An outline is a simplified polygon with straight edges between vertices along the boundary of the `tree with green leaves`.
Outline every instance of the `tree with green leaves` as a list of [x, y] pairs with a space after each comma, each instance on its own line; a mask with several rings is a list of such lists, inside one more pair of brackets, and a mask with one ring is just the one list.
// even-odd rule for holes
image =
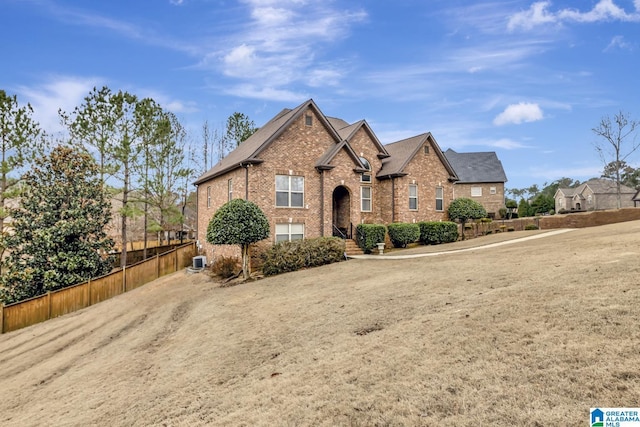
[[522, 197], [518, 205], [518, 217], [521, 218], [532, 216], [532, 210], [531, 206], [528, 201], [523, 198]]
[[624, 161], [619, 162], [621, 163], [611, 162], [606, 165], [605, 166], [601, 177], [615, 181], [616, 177], [616, 173], [620, 172], [620, 178], [622, 184], [632, 188], [636, 188], [640, 187], [640, 169], [633, 168]]
[[452, 220], [456, 220], [460, 222], [462, 227], [462, 240], [466, 239], [464, 232], [466, 221], [484, 218], [488, 215], [485, 208], [478, 202], [469, 198], [458, 198], [453, 200], [449, 206], [448, 211], [449, 218]]
[[115, 126], [116, 113], [112, 98], [113, 94], [109, 88], [105, 86], [99, 89], [95, 87], [84, 99], [84, 103], [78, 107], [70, 114], [60, 110], [58, 112], [62, 122], [67, 128], [72, 141], [82, 147], [93, 147], [97, 153], [100, 178], [104, 187], [109, 176], [113, 174], [115, 167], [113, 163], [113, 144], [116, 131]]
[[77, 148], [58, 146], [49, 155], [36, 160], [32, 169], [23, 176], [25, 189], [19, 208], [11, 209], [13, 232], [2, 239], [10, 250], [6, 272], [1, 278], [0, 299], [6, 304], [76, 284], [109, 272], [112, 266], [107, 254], [113, 247], [113, 243], [106, 235], [104, 229], [110, 218], [110, 204], [105, 194], [99, 174], [99, 168], [94, 160], [86, 151], [82, 152]]
[[242, 265], [243, 277], [247, 280], [250, 276], [250, 245], [266, 238], [269, 236], [269, 223], [263, 211], [255, 203], [241, 199], [233, 199], [219, 208], [213, 216], [208, 225], [206, 237], [208, 243], [219, 245], [240, 245], [242, 254]]
[[232, 148], [235, 148], [238, 146], [257, 131], [255, 124], [249, 117], [242, 113], [235, 112], [227, 119], [226, 130], [226, 139], [236, 145]]
[[605, 172], [610, 175], [616, 183], [617, 191], [617, 208], [621, 208], [621, 192], [622, 176], [627, 159], [640, 147], [640, 139], [636, 138], [636, 130], [640, 124], [640, 122], [631, 119], [627, 113], [620, 111], [612, 117], [607, 115], [602, 118], [598, 126], [592, 129], [595, 135], [601, 139], [593, 144], [605, 167], [609, 166], [609, 170]]
[[[34, 155], [41, 146], [41, 130], [38, 124], [32, 117], [33, 111], [31, 105], [19, 106], [16, 95], [9, 96], [4, 90], [0, 90], [0, 215], [0, 235], [4, 235], [6, 231], [7, 207], [7, 200], [18, 198], [20, 189], [19, 180], [15, 173], [33, 159]], [[4, 248], [0, 247], [0, 259], [4, 253]]]
[[146, 259], [147, 255], [148, 239], [147, 232], [150, 227], [149, 216], [149, 210], [151, 194], [150, 184], [153, 165], [157, 151], [157, 147], [161, 142], [169, 139], [169, 135], [171, 131], [169, 120], [166, 113], [159, 104], [150, 98], [145, 98], [136, 103], [134, 113], [136, 124], [136, 129], [140, 139], [140, 147], [141, 161], [134, 163], [133, 167], [138, 170], [138, 174], [140, 178], [140, 182], [143, 210], [143, 258]]
[[512, 199], [507, 199], [505, 203], [505, 205], [507, 209], [508, 219], [512, 219], [512, 214], [513, 216], [514, 211], [516, 211], [517, 207], [518, 206], [516, 201]]
[[539, 214], [546, 214], [553, 210], [555, 206], [555, 200], [554, 198], [543, 193], [539, 193], [530, 203], [531, 209], [530, 213], [534, 215]]
[[185, 164], [185, 156], [186, 130], [175, 115], [171, 113], [165, 113], [169, 131], [161, 136], [151, 148], [151, 172], [145, 184], [149, 195], [149, 205], [155, 209], [156, 217], [150, 229], [154, 230], [160, 234], [161, 243], [164, 232], [173, 228], [182, 223], [183, 219], [182, 213], [178, 206], [184, 178], [192, 175], [191, 170]]

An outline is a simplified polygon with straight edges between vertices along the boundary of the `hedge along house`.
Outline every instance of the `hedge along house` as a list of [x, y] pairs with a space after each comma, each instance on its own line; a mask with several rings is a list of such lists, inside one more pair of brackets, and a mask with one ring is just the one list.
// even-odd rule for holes
[[271, 234], [263, 245], [281, 241], [328, 236], [353, 237], [357, 223], [411, 222], [446, 219], [446, 210], [453, 197], [453, 184], [457, 176], [432, 135], [428, 133], [383, 146], [365, 120], [350, 124], [340, 119], [325, 116], [312, 99], [293, 109], [283, 110], [196, 181], [198, 201], [198, 239], [208, 259], [216, 255], [233, 256], [240, 254], [237, 247], [212, 246], [206, 243], [206, 232], [209, 221], [218, 208], [233, 198], [244, 198], [257, 204], [269, 218]]

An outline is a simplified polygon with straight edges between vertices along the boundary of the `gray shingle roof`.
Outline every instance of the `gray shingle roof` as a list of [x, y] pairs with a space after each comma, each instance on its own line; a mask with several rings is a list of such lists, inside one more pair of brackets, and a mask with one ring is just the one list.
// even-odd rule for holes
[[[595, 194], [617, 194], [617, 189], [616, 182], [612, 180], [606, 179], [592, 179], [582, 184], [576, 188], [576, 192], [581, 193], [587, 185]], [[621, 184], [621, 194], [635, 194], [636, 190], [627, 186]]]
[[385, 145], [386, 152], [391, 156], [382, 160], [382, 168], [376, 176], [380, 179], [406, 175], [404, 169], [410, 161], [422, 147], [425, 141], [429, 140], [432, 146], [434, 151], [450, 174], [450, 180], [458, 180], [455, 170], [443, 154], [440, 148], [431, 133], [425, 133], [410, 138]]
[[459, 178], [458, 183], [506, 182], [507, 178], [502, 165], [495, 152], [483, 152], [457, 153], [449, 148], [444, 154], [451, 164]]

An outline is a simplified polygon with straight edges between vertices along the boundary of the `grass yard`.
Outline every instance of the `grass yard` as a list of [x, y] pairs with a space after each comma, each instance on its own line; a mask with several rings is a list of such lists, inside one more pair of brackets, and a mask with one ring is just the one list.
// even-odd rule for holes
[[[78, 425], [133, 426], [159, 425], [176, 426], [219, 425], [272, 426], [276, 425], [365, 426], [587, 426], [590, 407], [638, 407], [640, 392], [640, 222], [629, 222], [551, 235], [542, 238], [424, 258], [356, 260], [224, 288], [205, 275], [180, 272], [113, 299], [60, 318], [0, 336], [0, 426]], [[541, 233], [536, 231], [499, 234], [443, 246], [393, 251], [393, 255], [468, 248]]]

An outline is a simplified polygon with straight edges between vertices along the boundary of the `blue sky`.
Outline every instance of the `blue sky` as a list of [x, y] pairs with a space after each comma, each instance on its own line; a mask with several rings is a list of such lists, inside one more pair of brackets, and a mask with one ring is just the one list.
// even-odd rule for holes
[[[156, 0], [152, 1], [0, 0], [2, 56], [0, 87], [24, 102], [30, 102], [41, 125], [52, 134], [60, 131], [57, 109], [72, 111], [95, 85], [125, 90], [142, 97], [150, 96], [177, 115], [190, 130], [193, 143], [200, 141], [203, 121], [219, 128], [234, 111], [245, 113], [260, 126], [285, 107], [291, 108], [312, 97], [325, 114], [353, 122], [365, 118], [384, 144], [430, 130], [444, 151], [497, 151], [509, 179], [507, 189], [547, 183], [564, 176], [581, 180], [600, 175], [603, 165], [592, 145], [597, 139], [591, 130], [605, 116], [622, 111], [640, 119], [640, 0], [504, 1], [422, 0], [324, 0]], [[639, 166], [640, 154], [630, 163]]]

